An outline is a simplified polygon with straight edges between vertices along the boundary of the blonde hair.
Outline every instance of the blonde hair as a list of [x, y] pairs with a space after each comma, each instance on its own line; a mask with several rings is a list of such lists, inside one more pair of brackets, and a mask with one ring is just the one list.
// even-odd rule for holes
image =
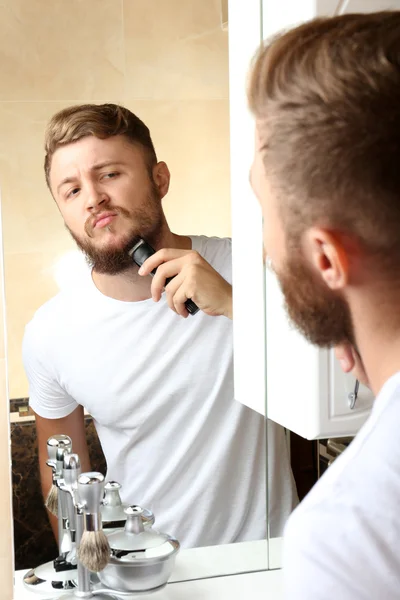
[[134, 114], [126, 108], [113, 104], [104, 104], [100, 105], [90, 104], [84, 104], [63, 109], [54, 115], [48, 124], [45, 135], [45, 153], [44, 170], [47, 184], [50, 190], [49, 178], [52, 158], [55, 151], [60, 147], [77, 141], [88, 136], [93, 136], [103, 139], [118, 135], [124, 135], [131, 144], [141, 145], [146, 154], [146, 161], [150, 174], [153, 166], [157, 163], [157, 159], [154, 147], [148, 127]]

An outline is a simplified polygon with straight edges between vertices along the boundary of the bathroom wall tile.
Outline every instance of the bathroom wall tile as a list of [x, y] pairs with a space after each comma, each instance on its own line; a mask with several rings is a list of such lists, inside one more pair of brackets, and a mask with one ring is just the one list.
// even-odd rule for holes
[[6, 303], [8, 338], [8, 355], [10, 390], [11, 397], [27, 396], [27, 384], [21, 358], [21, 344], [24, 327], [36, 309], [56, 292], [52, 269], [56, 260], [75, 246], [64, 226], [53, 199], [45, 184], [43, 169], [43, 142], [44, 130], [48, 120], [55, 112], [64, 107], [63, 103], [0, 103], [0, 186], [2, 206], [3, 237], [5, 264]]
[[0, 100], [12, 101], [17, 100], [28, 101], [37, 100], [89, 101], [95, 98], [107, 100], [112, 95], [117, 95], [122, 91], [124, 75], [124, 64], [122, 22], [122, 0], [31, 0], [7, 0], [0, 3], [0, 79], [1, 83]]
[[221, 23], [223, 27], [228, 27], [229, 19], [229, 9], [228, 4], [229, 4], [228, 0], [220, 0], [221, 19]]
[[7, 308], [7, 334], [10, 398], [28, 397], [28, 386], [22, 363], [22, 343], [25, 326], [31, 319], [38, 308], [59, 291], [55, 276], [55, 267], [58, 261], [63, 255], [62, 251], [45, 252], [16, 253], [5, 255], [6, 304]]
[[132, 98], [177, 99], [207, 99], [228, 97], [228, 33], [221, 28], [221, 0], [124, 0], [124, 27], [126, 54], [126, 94]]
[[227, 100], [163, 101], [127, 100], [126, 105], [141, 118], [150, 128], [159, 160], [165, 160], [170, 168], [171, 176], [170, 190], [163, 203], [168, 220], [173, 230], [178, 233], [229, 236], [231, 231], [230, 208], [229, 124], [229, 109]]

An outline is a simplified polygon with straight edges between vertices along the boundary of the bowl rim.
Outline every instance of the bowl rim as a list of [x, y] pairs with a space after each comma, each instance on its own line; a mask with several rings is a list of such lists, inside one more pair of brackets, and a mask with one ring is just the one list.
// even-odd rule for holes
[[134, 559], [130, 562], [126, 561], [122, 561], [121, 559], [117, 558], [111, 553], [109, 562], [105, 569], [110, 565], [124, 567], [124, 568], [131, 567], [151, 565], [164, 562], [175, 556], [179, 552], [180, 548], [180, 543], [175, 538], [169, 537], [167, 541], [173, 545], [173, 550], [168, 554], [156, 557], [145, 558], [141, 559]]

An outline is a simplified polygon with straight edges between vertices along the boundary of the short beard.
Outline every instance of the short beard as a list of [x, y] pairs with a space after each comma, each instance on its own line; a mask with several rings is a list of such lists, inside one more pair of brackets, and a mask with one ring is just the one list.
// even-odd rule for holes
[[[155, 202], [154, 196], [151, 196], [145, 209], [132, 213], [121, 207], [111, 207], [113, 212], [115, 212], [123, 218], [131, 220], [134, 223], [117, 247], [106, 247], [102, 248], [95, 245], [89, 236], [85, 239], [82, 239], [77, 236], [66, 226], [72, 237], [75, 241], [80, 250], [84, 253], [87, 263], [95, 272], [100, 274], [117, 275], [123, 273], [132, 268], [134, 264], [132, 259], [127, 252], [142, 238], [152, 245], [156, 247], [161, 235], [163, 226], [163, 215], [159, 204]], [[85, 225], [85, 232], [90, 233], [89, 219]], [[108, 227], [112, 230], [112, 222]], [[146, 210], [146, 214], [142, 213]]]
[[320, 347], [329, 348], [342, 343], [349, 343], [355, 347], [355, 338], [350, 309], [346, 300], [340, 295], [332, 291], [322, 282], [318, 280], [301, 255], [299, 250], [294, 250], [293, 245], [283, 269], [277, 275], [285, 299], [287, 314], [298, 330], [312, 343]]
[[132, 268], [133, 262], [128, 252], [139, 240], [142, 236], [132, 232], [132, 236], [127, 236], [122, 245], [118, 248], [95, 248], [91, 242], [86, 240], [81, 240], [69, 230], [78, 247], [84, 254], [87, 263], [96, 273], [103, 274], [116, 275], [124, 272]]

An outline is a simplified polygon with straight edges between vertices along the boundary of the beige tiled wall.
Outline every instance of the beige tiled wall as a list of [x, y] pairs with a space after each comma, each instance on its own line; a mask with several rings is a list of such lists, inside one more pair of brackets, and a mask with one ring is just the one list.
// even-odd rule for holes
[[25, 324], [42, 303], [57, 292], [57, 285], [52, 275], [56, 262], [75, 248], [64, 228], [57, 210], [45, 186], [42, 170], [43, 156], [43, 133], [46, 122], [54, 112], [69, 104], [106, 101], [123, 103], [140, 116], [150, 127], [159, 158], [168, 162], [172, 177], [170, 194], [164, 200], [165, 211], [173, 230], [179, 233], [202, 233], [210, 235], [230, 235], [229, 185], [228, 45], [227, 32], [221, 29], [221, 0], [67, 0], [4, 0], [0, 5], [0, 181], [3, 200], [7, 319], [8, 329], [10, 397], [24, 397], [29, 392], [21, 361], [21, 343]]

